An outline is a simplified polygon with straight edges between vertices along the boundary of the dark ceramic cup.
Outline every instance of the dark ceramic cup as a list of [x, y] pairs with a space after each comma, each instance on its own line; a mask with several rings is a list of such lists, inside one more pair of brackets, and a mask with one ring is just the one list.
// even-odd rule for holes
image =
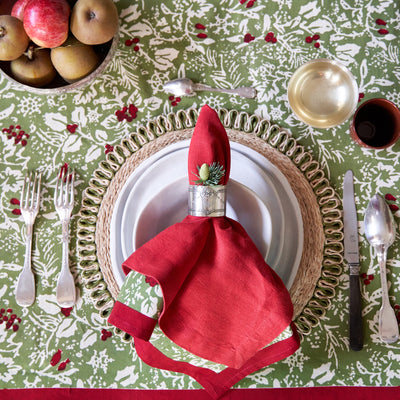
[[374, 149], [383, 149], [391, 146], [400, 138], [400, 111], [396, 105], [390, 101], [382, 98], [376, 98], [367, 101], [360, 105], [353, 116], [350, 126], [350, 135], [355, 142], [361, 146]]

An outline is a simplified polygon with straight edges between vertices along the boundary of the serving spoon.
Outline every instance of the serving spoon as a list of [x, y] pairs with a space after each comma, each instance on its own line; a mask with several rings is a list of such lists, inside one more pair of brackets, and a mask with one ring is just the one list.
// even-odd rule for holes
[[194, 96], [196, 91], [211, 91], [231, 94], [238, 95], [245, 98], [255, 98], [257, 95], [257, 90], [251, 87], [241, 87], [233, 89], [227, 89], [215, 88], [199, 83], [195, 83], [188, 78], [180, 78], [167, 82], [163, 87], [165, 91], [174, 95], [175, 96]]
[[387, 283], [386, 268], [387, 249], [393, 244], [395, 237], [395, 228], [392, 214], [384, 199], [376, 193], [371, 199], [366, 210], [364, 221], [365, 234], [368, 241], [375, 249], [377, 254], [377, 258], [379, 263], [382, 289], [382, 305], [379, 314], [379, 335], [382, 341], [386, 343], [393, 343], [397, 341], [399, 337], [399, 331], [398, 322], [394, 310], [391, 305], [389, 300]]

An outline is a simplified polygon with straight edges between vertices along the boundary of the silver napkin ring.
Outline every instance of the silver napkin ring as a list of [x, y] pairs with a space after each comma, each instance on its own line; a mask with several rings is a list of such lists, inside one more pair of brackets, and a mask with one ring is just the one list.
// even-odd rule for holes
[[188, 201], [189, 215], [209, 217], [218, 217], [225, 216], [226, 204], [226, 186], [224, 185], [211, 186], [193, 185], [189, 185], [189, 194]]

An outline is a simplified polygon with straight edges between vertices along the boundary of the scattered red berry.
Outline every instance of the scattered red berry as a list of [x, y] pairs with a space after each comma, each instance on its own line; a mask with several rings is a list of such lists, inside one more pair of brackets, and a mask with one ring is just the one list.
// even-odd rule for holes
[[[132, 104], [128, 106], [130, 107], [124, 106], [121, 110], [117, 110], [115, 113], [118, 119], [118, 121], [123, 121], [124, 119], [130, 122], [137, 117], [138, 108]], [[126, 112], [128, 111], [129, 113]]]
[[[128, 39], [125, 41], [125, 45], [129, 47], [140, 42], [140, 38], [138, 37], [136, 37], [132, 39]], [[134, 46], [134, 51], [138, 51], [139, 50], [139, 46]]]
[[58, 349], [58, 351], [53, 355], [51, 360], [50, 363], [53, 366], [57, 365], [59, 362], [61, 358], [62, 350]]
[[113, 151], [114, 149], [114, 147], [108, 144], [106, 144], [105, 147], [105, 154], [107, 154]]
[[389, 208], [393, 211], [395, 212], [399, 210], [399, 207], [397, 205], [393, 204], [389, 204]]
[[67, 125], [67, 129], [70, 133], [74, 133], [76, 132], [76, 128], [79, 126], [76, 124], [69, 124]]
[[197, 36], [198, 38], [203, 39], [207, 38], [209, 36], [205, 33], [201, 32], [202, 33], [198, 33]]
[[246, 8], [249, 8], [253, 7], [256, 0], [249, 0], [248, 3], [247, 0], [239, 0], [240, 5], [241, 4], [245, 4], [247, 2], [246, 6]]
[[396, 197], [391, 194], [386, 194], [385, 197], [386, 200], [391, 201], [396, 201]]
[[269, 32], [265, 37], [265, 41], [268, 42], [275, 43], [277, 42], [277, 38], [275, 37], [273, 32]]
[[384, 35], [388, 34], [390, 32], [386, 29], [379, 29], [378, 32], [379, 34]]
[[181, 100], [181, 98], [180, 97], [176, 97], [175, 99], [175, 97], [171, 95], [172, 96], [168, 96], [170, 97], [168, 98], [171, 103], [171, 107], [172, 105], [173, 107], [178, 105], [178, 104]]
[[[12, 329], [14, 332], [18, 332], [19, 326], [16, 322], [21, 323], [21, 319], [17, 317], [18, 316], [14, 313], [12, 308], [4, 309], [3, 307], [0, 311], [0, 325], [4, 323], [5, 323], [5, 329], [8, 330]], [[6, 314], [11, 314], [9, 315], [4, 315]]]
[[67, 364], [70, 362], [69, 358], [67, 358], [64, 362], [60, 363], [60, 365], [58, 367], [58, 371], [61, 371], [65, 369]]
[[4, 128], [3, 127], [2, 132], [7, 134], [7, 139], [9, 140], [14, 139], [14, 144], [16, 145], [20, 143], [23, 147], [27, 145], [27, 139], [29, 138], [29, 134], [25, 133], [25, 131], [21, 130], [21, 126], [19, 125], [13, 126], [15, 125], [10, 125], [9, 128]]
[[253, 36], [249, 33], [247, 33], [244, 37], [244, 42], [248, 43], [256, 39], [255, 38], [254, 36]]
[[376, 24], [379, 25], [386, 25], [386, 22], [383, 20], [378, 18], [377, 20], [376, 18]]
[[61, 312], [65, 317], [69, 317], [73, 308], [74, 307], [70, 307], [68, 308], [61, 308]]
[[102, 333], [101, 340], [105, 341], [108, 338], [112, 336], [112, 332], [109, 331], [105, 329], [102, 329]]
[[359, 93], [358, 102], [359, 102], [365, 97], [364, 93]]
[[16, 198], [12, 198], [10, 201], [11, 204], [14, 205], [20, 205], [20, 200]]
[[200, 23], [196, 23], [195, 28], [200, 30], [204, 30], [206, 29], [204, 25]]
[[315, 42], [314, 45], [315, 48], [319, 48], [320, 47], [320, 43], [316, 41], [318, 41], [320, 39], [320, 35], [316, 34], [312, 35], [314, 36], [307, 36], [305, 39], [306, 43], [311, 44], [313, 42]]
[[12, 214], [17, 215], [21, 215], [21, 210], [19, 209], [14, 209], [10, 212], [12, 212]]
[[62, 176], [67, 174], [69, 164], [68, 163], [64, 163], [64, 164], [60, 169], [59, 178], [63, 177]]

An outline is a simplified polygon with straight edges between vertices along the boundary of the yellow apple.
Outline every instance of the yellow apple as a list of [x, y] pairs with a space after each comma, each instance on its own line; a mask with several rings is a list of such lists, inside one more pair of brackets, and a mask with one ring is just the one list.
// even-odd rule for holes
[[51, 60], [55, 68], [64, 80], [70, 83], [77, 81], [88, 75], [98, 66], [99, 60], [98, 56], [91, 45], [87, 45], [82, 43], [72, 36], [71, 35], [63, 45], [53, 49], [51, 49]]
[[10, 15], [0, 15], [0, 60], [5, 61], [10, 61], [16, 59], [22, 55], [27, 48], [29, 43], [29, 39], [24, 29], [22, 21], [15, 17]]
[[50, 49], [34, 49], [30, 47], [26, 55], [22, 55], [18, 59], [11, 61], [10, 66], [11, 74], [16, 80], [29, 86], [40, 87], [47, 85], [56, 77], [56, 71], [53, 66], [50, 57]]
[[119, 23], [118, 11], [113, 1], [114, 0], [78, 0], [72, 10], [70, 21], [70, 29], [73, 35], [80, 41], [86, 44], [93, 45], [105, 43], [112, 39], [118, 29]]

